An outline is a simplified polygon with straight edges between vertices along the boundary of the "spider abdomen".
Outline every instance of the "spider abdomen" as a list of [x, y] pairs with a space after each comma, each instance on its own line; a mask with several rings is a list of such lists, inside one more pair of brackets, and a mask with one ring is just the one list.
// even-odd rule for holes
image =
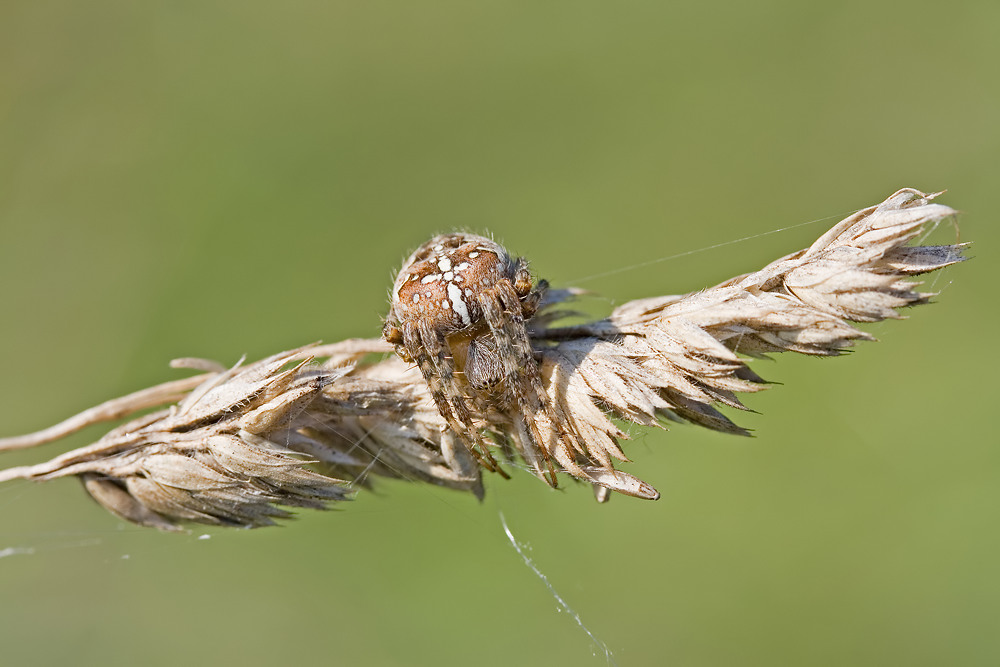
[[418, 249], [398, 276], [393, 289], [393, 310], [402, 322], [424, 318], [432, 320], [436, 328], [447, 331], [457, 331], [474, 325], [482, 319], [483, 313], [476, 294], [491, 288], [508, 275], [510, 259], [500, 246], [482, 237], [456, 234], [436, 238]]

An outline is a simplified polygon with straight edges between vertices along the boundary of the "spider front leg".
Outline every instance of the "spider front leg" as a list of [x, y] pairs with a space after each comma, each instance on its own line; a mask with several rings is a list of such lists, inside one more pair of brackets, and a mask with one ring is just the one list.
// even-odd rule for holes
[[438, 410], [469, 450], [483, 466], [490, 470], [506, 476], [482, 439], [478, 428], [474, 425], [471, 414], [454, 377], [454, 363], [448, 352], [447, 343], [430, 325], [426, 320], [421, 319], [416, 322], [408, 321], [403, 323], [402, 334], [403, 344], [407, 353], [417, 364], [426, 382]]
[[[498, 349], [509, 399], [524, 424], [525, 430], [530, 436], [528, 445], [536, 447], [547, 469], [544, 475], [552, 487], [557, 486], [556, 474], [551, 460], [553, 456], [569, 472], [584, 479], [589, 478], [576, 463], [567, 442], [566, 420], [552, 404], [544, 389], [524, 323], [520, 300], [509, 280], [500, 280], [494, 289], [480, 294], [478, 301]], [[549, 422], [549, 438], [544, 437], [538, 423]]]

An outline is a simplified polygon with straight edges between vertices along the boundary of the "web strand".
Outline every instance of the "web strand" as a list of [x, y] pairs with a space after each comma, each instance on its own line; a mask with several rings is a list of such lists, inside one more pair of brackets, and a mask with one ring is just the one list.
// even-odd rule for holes
[[588, 636], [594, 644], [604, 652], [609, 665], [617, 665], [612, 653], [605, 643], [595, 636], [586, 626], [580, 617], [559, 594], [548, 578], [525, 552], [523, 545], [515, 538], [507, 523], [502, 511], [498, 513], [505, 534], [527, 567], [541, 580], [562, 610], [566, 612]]
[[565, 281], [569, 285], [575, 285], [618, 274], [636, 270], [661, 263], [756, 239], [831, 220], [847, 217], [843, 215], [831, 215], [820, 218], [735, 239], [649, 260], [595, 274], [590, 274], [573, 280]]

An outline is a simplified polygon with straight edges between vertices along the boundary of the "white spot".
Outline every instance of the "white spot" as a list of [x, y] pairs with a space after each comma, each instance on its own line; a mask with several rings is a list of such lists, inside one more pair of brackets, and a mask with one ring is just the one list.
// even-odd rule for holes
[[438, 262], [438, 267], [442, 272], [446, 272], [451, 270], [452, 266], [451, 261], [448, 257], [442, 257]]
[[414, 303], [419, 302], [420, 298], [420, 295], [418, 294], [414, 294], [413, 297], [413, 301]]
[[445, 280], [450, 281], [454, 279], [454, 273], [451, 271], [447, 271], [443, 276]]
[[462, 262], [456, 267], [456, 271], [460, 272], [466, 270], [471, 265], [467, 262]]
[[446, 309], [450, 309], [451, 305], [449, 301], [447, 300], [442, 300], [441, 303], [442, 307]]
[[438, 244], [433, 247], [434, 250], [439, 251], [443, 249], [443, 245], [442, 244]]
[[426, 284], [432, 283], [437, 281], [441, 279], [441, 274], [433, 274], [425, 277], [421, 279], [421, 283]]
[[472, 252], [468, 254], [468, 257], [473, 259], [479, 256], [480, 253], [478, 252]]
[[459, 314], [464, 325], [472, 324], [467, 305], [462, 297], [461, 289], [453, 284], [448, 284], [447, 287], [448, 294], [452, 304], [453, 309]]

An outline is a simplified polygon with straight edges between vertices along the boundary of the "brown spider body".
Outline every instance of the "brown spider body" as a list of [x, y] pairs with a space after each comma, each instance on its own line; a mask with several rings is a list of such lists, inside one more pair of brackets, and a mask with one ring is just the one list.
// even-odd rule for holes
[[544, 281], [534, 286], [525, 260], [511, 257], [503, 247], [488, 238], [467, 234], [451, 234], [435, 237], [416, 250], [405, 262], [392, 288], [392, 306], [383, 331], [386, 340], [396, 345], [400, 357], [417, 364], [444, 419], [485, 467], [502, 473], [474, 422], [470, 404], [513, 414], [522, 432], [530, 438], [532, 451], [525, 456], [554, 486], [555, 478], [546, 444], [541, 442], [533, 420], [541, 418], [560, 423], [544, 389], [524, 323], [535, 313], [546, 285]]

